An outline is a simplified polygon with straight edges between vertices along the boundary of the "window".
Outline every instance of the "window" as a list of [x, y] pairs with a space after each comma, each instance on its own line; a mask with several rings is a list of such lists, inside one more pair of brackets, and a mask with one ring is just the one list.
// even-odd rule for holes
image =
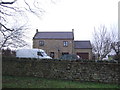
[[44, 46], [44, 41], [39, 41], [39, 45], [41, 46]]
[[43, 58], [43, 54], [41, 52], [37, 52], [38, 57], [39, 56], [42, 56]]
[[68, 52], [62, 52], [62, 55], [68, 55], [70, 53]]
[[63, 46], [66, 47], [68, 46], [68, 41], [63, 41]]
[[54, 52], [50, 52], [50, 57], [54, 58]]

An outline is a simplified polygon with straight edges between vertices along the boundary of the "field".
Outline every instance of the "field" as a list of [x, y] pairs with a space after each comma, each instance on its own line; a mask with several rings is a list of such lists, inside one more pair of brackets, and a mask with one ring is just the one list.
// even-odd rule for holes
[[115, 84], [105, 84], [101, 83], [85, 82], [71, 81], [63, 80], [47, 79], [43, 78], [33, 77], [25, 77], [9, 76], [3, 76], [2, 79], [2, 87], [5, 88], [119, 88], [120, 90], [120, 84], [119, 86]]

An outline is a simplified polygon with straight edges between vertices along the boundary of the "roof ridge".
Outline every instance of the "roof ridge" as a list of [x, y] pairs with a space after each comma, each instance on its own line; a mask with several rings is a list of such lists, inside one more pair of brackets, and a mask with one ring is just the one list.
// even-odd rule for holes
[[53, 32], [49, 31], [51, 32], [36, 32], [39, 33], [73, 33], [71, 32], [66, 32], [68, 31], [64, 32]]
[[76, 42], [88, 42], [89, 41], [90, 43], [90, 40], [73, 40]]
[[45, 39], [49, 39], [47, 38], [54, 39], [62, 39], [60, 38], [65, 39], [73, 39], [74, 37], [74, 36], [73, 32], [37, 32], [34, 37], [34, 39], [39, 39], [37, 38], [41, 39], [39, 38]]

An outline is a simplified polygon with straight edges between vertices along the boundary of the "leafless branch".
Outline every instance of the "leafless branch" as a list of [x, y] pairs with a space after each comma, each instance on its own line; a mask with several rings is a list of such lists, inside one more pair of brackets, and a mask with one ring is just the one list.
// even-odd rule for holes
[[4, 25], [1, 23], [0, 24], [3, 28], [5, 28], [6, 31], [14, 31], [8, 28]]
[[5, 2], [1, 1], [0, 4], [0, 5], [7, 4], [12, 4], [16, 2], [18, 0], [16, 0], [9, 2]]
[[[94, 30], [93, 39], [94, 37], [93, 44], [94, 49], [92, 50], [95, 50], [99, 56], [98, 55], [98, 59], [102, 60], [105, 56], [106, 58], [106, 56], [111, 50], [111, 38], [109, 37], [109, 33], [107, 31], [107, 27], [106, 29], [105, 25], [101, 26], [99, 26], [101, 27], [97, 29], [99, 30]], [[95, 28], [94, 27], [94, 29], [95, 29]]]
[[[19, 27], [14, 26], [14, 29], [9, 29], [5, 27], [7, 26], [3, 25], [1, 26], [4, 26], [3, 29], [0, 30], [0, 31], [3, 35], [4, 38], [3, 39], [0, 43], [0, 49], [4, 47], [12, 46], [17, 47], [25, 46], [26, 44], [26, 43], [23, 39], [23, 35], [24, 31], [28, 28], [25, 27], [25, 25], [23, 25]], [[9, 30], [6, 30], [7, 29]]]
[[[23, 0], [21, 2], [19, 2], [20, 0], [0, 0], [0, 26], [2, 26], [2, 29], [0, 29], [0, 33], [2, 35], [3, 38], [2, 41], [0, 41], [0, 49], [5, 46], [9, 46], [10, 45], [10, 46], [15, 46], [16, 45], [16, 46], [23, 46], [26, 45], [24, 40], [22, 39], [22, 36], [24, 36], [24, 30], [25, 30], [26, 26], [23, 25], [22, 27], [20, 23], [19, 26], [17, 26], [17, 28], [16, 27], [12, 27], [13, 26], [12, 24], [16, 21], [17, 23], [20, 22], [21, 23], [22, 22], [22, 25], [24, 23], [24, 21], [22, 22], [22, 20], [24, 20], [25, 19], [25, 23], [27, 20], [26, 20], [26, 17], [27, 19], [29, 18], [27, 18], [27, 13], [29, 12], [29, 13], [35, 14], [37, 17], [40, 17], [41, 15], [43, 15], [44, 12], [46, 12], [41, 8], [40, 3], [39, 1], [36, 0]], [[21, 2], [22, 2], [22, 4], [23, 6], [21, 6]], [[19, 16], [21, 17], [19, 18]], [[25, 18], [23, 19], [23, 17]], [[21, 20], [22, 17], [22, 20]], [[9, 25], [9, 28], [8, 28]]]

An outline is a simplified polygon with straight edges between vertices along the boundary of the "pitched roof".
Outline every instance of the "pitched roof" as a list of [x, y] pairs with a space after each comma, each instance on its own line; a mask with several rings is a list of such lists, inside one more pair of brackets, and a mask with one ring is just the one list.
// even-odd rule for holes
[[37, 32], [33, 38], [34, 39], [74, 39], [74, 37], [73, 32]]
[[74, 48], [77, 49], [91, 49], [92, 47], [90, 41], [74, 41]]

